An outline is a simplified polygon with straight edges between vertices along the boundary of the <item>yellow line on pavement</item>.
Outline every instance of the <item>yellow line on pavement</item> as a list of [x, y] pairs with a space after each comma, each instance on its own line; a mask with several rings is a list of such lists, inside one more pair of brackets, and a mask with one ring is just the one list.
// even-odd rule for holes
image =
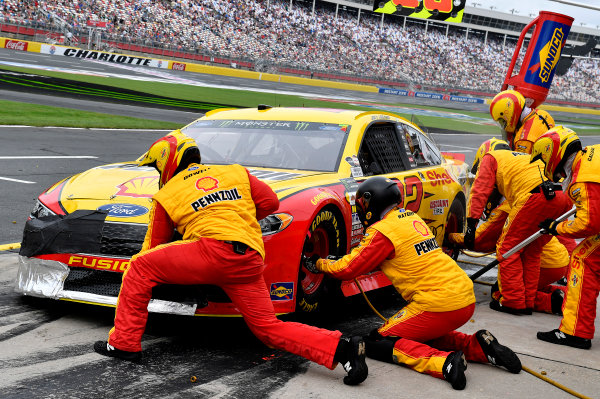
[[4, 251], [14, 249], [18, 249], [22, 246], [21, 245], [20, 243], [14, 243], [10, 244], [6, 244], [0, 245], [0, 251]]

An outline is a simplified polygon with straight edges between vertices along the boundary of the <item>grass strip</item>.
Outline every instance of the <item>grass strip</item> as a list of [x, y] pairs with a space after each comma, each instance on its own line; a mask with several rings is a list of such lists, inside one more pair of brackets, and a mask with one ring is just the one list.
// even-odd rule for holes
[[49, 106], [2, 100], [0, 100], [0, 123], [4, 125], [54, 126], [92, 128], [138, 129], [146, 129], [151, 130], [158, 129], [173, 130], [182, 127], [184, 124], [163, 121], [147, 120], [147, 119], [113, 115], [72, 109], [68, 108]]

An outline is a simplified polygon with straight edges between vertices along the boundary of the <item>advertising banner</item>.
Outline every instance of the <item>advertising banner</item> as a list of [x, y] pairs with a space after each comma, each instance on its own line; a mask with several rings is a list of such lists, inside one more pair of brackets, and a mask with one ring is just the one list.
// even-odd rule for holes
[[421, 92], [417, 92], [400, 89], [382, 88], [378, 88], [378, 92], [382, 94], [386, 94], [419, 98], [441, 100], [457, 102], [466, 103], [471, 103], [482, 104], [486, 102], [482, 99], [464, 96], [460, 96], [444, 94], [436, 93]]
[[63, 46], [46, 44], [42, 44], [40, 52], [44, 54], [60, 55], [72, 58], [86, 59], [90, 59], [128, 65], [139, 65], [167, 69], [168, 67], [168, 62], [161, 60], [140, 57], [92, 50], [81, 49]]

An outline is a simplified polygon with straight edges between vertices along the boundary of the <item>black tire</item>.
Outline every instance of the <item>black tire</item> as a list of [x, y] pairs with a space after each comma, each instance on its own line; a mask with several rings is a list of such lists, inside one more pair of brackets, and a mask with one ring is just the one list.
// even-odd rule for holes
[[466, 210], [465, 203], [457, 196], [452, 203], [449, 210], [444, 231], [444, 242], [443, 251], [455, 260], [457, 260], [461, 250], [452, 246], [447, 246], [446, 243], [448, 242], [447, 237], [449, 233], [460, 233], [464, 232], [464, 228], [466, 216]]
[[[315, 255], [324, 258], [330, 255], [340, 256], [345, 254], [345, 245], [346, 241], [343, 220], [339, 212], [331, 207], [326, 207], [318, 212], [308, 229], [303, 248], [303, 253], [307, 258]], [[323, 274], [315, 274], [308, 272], [302, 265], [299, 269], [298, 288], [296, 299], [296, 310], [305, 313], [313, 313], [322, 309], [327, 297], [334, 295], [339, 292], [340, 282]]]

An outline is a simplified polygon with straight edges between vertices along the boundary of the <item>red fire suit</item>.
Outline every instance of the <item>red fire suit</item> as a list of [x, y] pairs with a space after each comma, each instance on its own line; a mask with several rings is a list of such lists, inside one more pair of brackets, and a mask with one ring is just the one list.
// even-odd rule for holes
[[338, 279], [349, 280], [374, 269], [379, 266], [408, 304], [383, 324], [379, 329], [381, 336], [401, 337], [394, 345], [393, 354], [394, 361], [416, 370], [443, 379], [442, 366], [451, 351], [462, 350], [469, 361], [488, 362], [475, 336], [453, 331], [470, 320], [475, 308], [475, 297], [471, 280], [459, 266], [439, 248], [435, 237], [421, 218], [410, 210], [393, 209], [381, 220], [368, 227], [359, 245], [339, 260], [320, 259], [316, 265], [318, 269]]
[[[536, 295], [533, 310], [539, 312], [552, 313], [551, 293], [557, 288], [565, 292], [567, 288], [551, 284], [564, 277], [567, 273], [569, 262], [569, 253], [565, 246], [554, 237], [543, 247], [540, 259], [540, 273]], [[477, 226], [473, 250], [479, 252], [495, 252], [496, 243], [501, 235], [503, 227], [511, 209], [505, 200], [501, 205], [492, 210], [488, 218]], [[463, 246], [464, 244], [464, 233], [450, 233], [449, 238], [450, 242]], [[501, 296], [497, 293], [493, 293], [494, 299], [499, 300]]]
[[[275, 193], [240, 165], [212, 166], [194, 164], [174, 177], [154, 195], [148, 231], [141, 252], [132, 258], [129, 269], [125, 272], [118, 299], [114, 327], [109, 334], [109, 343], [118, 349], [129, 351], [141, 351], [141, 338], [145, 328], [148, 312], [147, 308], [153, 287], [160, 284], [215, 284], [223, 289], [243, 316], [249, 328], [262, 342], [271, 347], [288, 351], [333, 369], [335, 351], [341, 336], [340, 331], [329, 331], [298, 323], [286, 322], [277, 319], [263, 276], [264, 246], [258, 220], [267, 216], [278, 208], [279, 202]], [[175, 227], [183, 236], [182, 240], [168, 243]], [[234, 252], [234, 245], [238, 248], [248, 246], [243, 254]]]
[[479, 219], [482, 214], [489, 197], [495, 188], [505, 197], [510, 210], [502, 232], [496, 246], [496, 256], [500, 262], [498, 281], [501, 305], [516, 309], [534, 308], [536, 294], [540, 271], [540, 254], [544, 245], [551, 239], [547, 236], [542, 236], [504, 261], [500, 255], [505, 253], [537, 231], [539, 223], [549, 217], [555, 218], [563, 214], [572, 206], [566, 196], [558, 190], [554, 199], [548, 201], [538, 186], [543, 182], [538, 167], [544, 166], [539, 162], [529, 164], [529, 154], [501, 150], [488, 152], [483, 157], [471, 190], [468, 207], [468, 217]]
[[594, 325], [597, 299], [600, 289], [600, 176], [598, 172], [600, 168], [600, 144], [587, 147], [576, 155], [572, 165], [572, 173], [568, 187], [568, 194], [576, 207], [576, 218], [571, 221], [564, 221], [558, 224], [556, 228], [559, 235], [574, 238], [585, 238], [575, 249], [572, 254], [568, 279], [568, 287], [567, 294], [563, 303], [563, 317], [559, 329], [564, 333], [591, 340], [594, 336]]

